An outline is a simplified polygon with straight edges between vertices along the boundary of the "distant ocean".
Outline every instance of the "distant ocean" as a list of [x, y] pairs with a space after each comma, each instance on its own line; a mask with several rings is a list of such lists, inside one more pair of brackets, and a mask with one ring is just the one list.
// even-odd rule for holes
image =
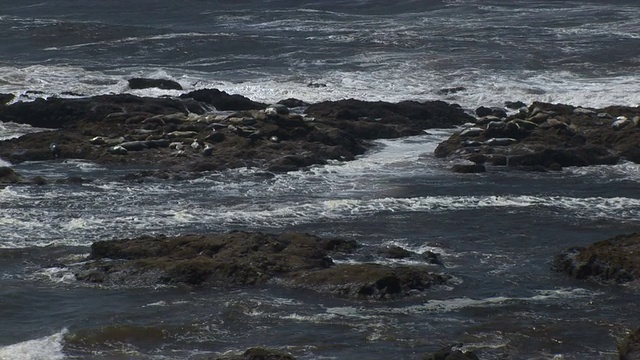
[[[561, 172], [533, 173], [506, 170], [464, 175], [449, 172], [451, 164], [432, 155], [436, 146], [454, 131], [437, 129], [416, 137], [378, 141], [368, 153], [351, 162], [338, 162], [270, 177], [260, 176], [252, 168], [213, 172], [191, 181], [149, 180], [139, 184], [123, 180], [125, 171], [78, 160], [11, 164], [24, 177], [42, 176], [53, 179], [77, 176], [93, 180], [85, 183], [9, 186], [0, 190], [0, 360], [105, 359], [202, 360], [260, 345], [288, 351], [300, 359], [416, 359], [451, 343], [476, 352], [481, 359], [578, 360], [617, 359], [616, 342], [630, 329], [640, 326], [640, 290], [632, 287], [609, 287], [573, 280], [548, 269], [553, 256], [567, 247], [585, 245], [622, 233], [640, 231], [640, 166], [634, 163], [565, 169]], [[0, 93], [14, 93], [21, 102], [49, 96], [73, 97], [126, 92], [146, 96], [179, 95], [179, 91], [129, 89], [126, 80], [133, 77], [170, 78], [186, 89], [216, 88], [268, 103], [291, 97], [311, 102], [349, 98], [369, 100], [445, 100], [471, 110], [478, 106], [501, 106], [506, 101], [546, 101], [585, 106], [640, 105], [640, 4], [635, 0], [496, 0], [206, 1], [202, 0], [158, 1], [0, 0]], [[132, 289], [79, 284], [67, 265], [81, 263], [94, 241], [145, 235], [223, 232], [236, 229], [279, 232], [289, 230], [358, 240], [372, 256], [341, 261], [414, 265], [415, 261], [387, 259], [376, 255], [378, 249], [396, 245], [415, 252], [434, 251], [445, 265], [439, 269], [455, 278], [449, 285], [430, 290], [422, 297], [388, 303], [358, 302], [273, 286], [190, 291], [167, 287]], [[0, 122], [0, 139], [15, 137], [35, 129]]]
[[[588, 106], [623, 105], [640, 105], [638, 82], [640, 31], [639, 4], [633, 0], [596, 0], [576, 1], [554, 0], [468, 0], [250, 1], [212, 1], [190, 0], [172, 2], [154, 0], [93, 2], [24, 0], [3, 2], [0, 12], [0, 91], [19, 95], [29, 91], [42, 92], [41, 96], [73, 94], [89, 95], [128, 92], [126, 79], [133, 77], [157, 77], [175, 79], [187, 90], [211, 87], [269, 102], [294, 97], [310, 102], [351, 97], [370, 100], [442, 99], [468, 107], [501, 105], [506, 101], [546, 101]], [[143, 91], [140, 95], [173, 94], [169, 92]], [[454, 94], [444, 89], [464, 88]]]

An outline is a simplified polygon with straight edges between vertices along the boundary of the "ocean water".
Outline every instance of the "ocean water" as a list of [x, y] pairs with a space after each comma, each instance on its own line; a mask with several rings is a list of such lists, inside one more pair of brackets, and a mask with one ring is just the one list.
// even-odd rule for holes
[[[636, 0], [457, 0], [263, 1], [213, 1], [187, 0], [175, 2], [153, 0], [96, 2], [23, 0], [3, 2], [0, 12], [0, 92], [10, 92], [24, 97], [78, 94], [87, 95], [127, 92], [127, 79], [138, 76], [172, 78], [188, 90], [213, 87], [268, 102], [294, 97], [311, 102], [352, 97], [370, 100], [444, 99], [468, 107], [501, 105], [506, 101], [545, 101], [587, 106], [639, 105], [637, 78], [640, 19]], [[441, 90], [458, 87], [466, 89], [453, 94], [442, 94]], [[173, 92], [143, 91], [137, 94], [159, 95]]]
[[[351, 162], [339, 162], [266, 178], [251, 168], [204, 174], [196, 180], [134, 183], [121, 180], [125, 170], [74, 160], [11, 165], [23, 176], [57, 178], [80, 176], [92, 182], [38, 186], [10, 186], [0, 190], [0, 359], [204, 359], [258, 345], [287, 350], [300, 359], [419, 359], [421, 355], [452, 343], [475, 352], [483, 359], [616, 359], [616, 345], [625, 332], [638, 326], [640, 292], [636, 286], [604, 286], [570, 279], [549, 269], [552, 257], [566, 247], [584, 245], [619, 234], [640, 230], [640, 166], [631, 163], [570, 169], [548, 173], [497, 171], [467, 175], [450, 173], [448, 161], [434, 158], [433, 151], [453, 130], [430, 130], [422, 136], [380, 141], [366, 154]], [[213, 87], [267, 102], [293, 97], [311, 102], [352, 97], [368, 100], [446, 100], [466, 107], [501, 105], [506, 101], [550, 101], [586, 106], [639, 105], [640, 5], [633, 1], [482, 0], [372, 1], [112, 1], [104, 2], [0, 0], [0, 92], [17, 94], [17, 101], [29, 101], [36, 97], [89, 95], [128, 92], [140, 95], [178, 95], [178, 91], [128, 90], [126, 79], [136, 76], [171, 78], [188, 90]], [[371, 255], [339, 259], [343, 262], [413, 263], [375, 257], [376, 250], [393, 244], [417, 252], [436, 251], [455, 281], [417, 298], [387, 303], [358, 302], [273, 286], [190, 291], [167, 287], [134, 289], [91, 286], [76, 282], [68, 265], [82, 262], [94, 241], [144, 235], [218, 232], [236, 229], [274, 231], [294, 230], [358, 240]], [[0, 139], [40, 130], [0, 123]], [[465, 89], [446, 94], [440, 90], [457, 87]]]

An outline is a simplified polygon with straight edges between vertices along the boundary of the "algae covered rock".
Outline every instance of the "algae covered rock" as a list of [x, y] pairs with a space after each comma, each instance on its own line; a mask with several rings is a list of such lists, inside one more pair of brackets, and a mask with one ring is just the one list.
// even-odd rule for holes
[[640, 276], [640, 234], [634, 233], [616, 236], [612, 238], [594, 243], [586, 247], [571, 247], [555, 257], [552, 264], [553, 270], [564, 272], [577, 279], [593, 279], [608, 283], [623, 283], [637, 280]]
[[432, 268], [425, 266], [388, 266], [376, 264], [335, 264], [331, 257], [335, 254], [348, 254], [357, 249], [356, 242], [337, 238], [325, 239], [310, 234], [294, 233], [272, 234], [268, 233], [236, 231], [224, 234], [144, 237], [97, 242], [92, 245], [89, 261], [75, 270], [75, 277], [81, 281], [111, 285], [138, 286], [153, 286], [158, 284], [185, 285], [194, 287], [213, 286], [242, 286], [272, 283], [299, 288], [304, 288], [341, 297], [356, 299], [387, 300], [419, 294], [435, 285], [446, 283], [450, 277], [446, 275], [432, 272]]

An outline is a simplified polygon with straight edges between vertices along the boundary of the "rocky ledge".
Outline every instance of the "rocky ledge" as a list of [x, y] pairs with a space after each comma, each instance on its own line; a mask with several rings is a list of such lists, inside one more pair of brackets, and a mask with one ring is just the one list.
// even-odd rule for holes
[[558, 104], [536, 103], [509, 116], [503, 109], [480, 108], [476, 110], [477, 118], [474, 124], [455, 134], [436, 148], [435, 155], [442, 158], [467, 159], [467, 163], [454, 167], [453, 171], [464, 172], [481, 172], [486, 170], [485, 165], [516, 167], [525, 170], [558, 170], [568, 166], [583, 166], [605, 164], [614, 164], [623, 159], [640, 164], [640, 107], [609, 107], [602, 109], [591, 109]]
[[338, 254], [353, 253], [358, 246], [354, 241], [339, 239], [324, 239], [308, 234], [292, 233], [274, 234], [233, 231], [225, 234], [145, 237], [97, 242], [92, 245], [89, 261], [75, 270], [76, 278], [81, 281], [110, 285], [141, 286], [162, 284], [185, 285], [194, 287], [213, 286], [277, 284], [290, 287], [307, 289], [351, 299], [378, 300], [395, 299], [419, 294], [435, 285], [448, 283], [450, 276], [433, 271], [436, 267], [425, 262], [424, 266], [387, 266], [366, 263], [353, 265], [335, 264], [330, 256]]
[[577, 279], [591, 279], [606, 283], [626, 283], [640, 279], [640, 233], [620, 235], [606, 240], [597, 242], [586, 247], [576, 247], [570, 248], [555, 257], [552, 264], [552, 268], [557, 271], [564, 272]]
[[437, 101], [423, 103], [408, 101], [398, 103], [370, 102], [347, 100], [309, 105], [293, 98], [271, 105], [256, 102], [239, 95], [231, 95], [214, 88], [187, 93], [177, 98], [147, 98], [130, 95], [110, 95], [73, 99], [54, 98], [0, 105], [0, 121], [18, 123], [51, 129], [51, 131], [28, 134], [15, 139], [0, 141], [0, 158], [15, 163], [26, 161], [74, 158], [89, 160], [101, 164], [142, 165], [168, 170], [195, 172], [242, 167], [256, 167], [275, 172], [289, 171], [331, 160], [350, 160], [363, 153], [372, 139], [400, 137], [419, 134], [429, 127], [453, 127], [473, 119], [457, 106]]

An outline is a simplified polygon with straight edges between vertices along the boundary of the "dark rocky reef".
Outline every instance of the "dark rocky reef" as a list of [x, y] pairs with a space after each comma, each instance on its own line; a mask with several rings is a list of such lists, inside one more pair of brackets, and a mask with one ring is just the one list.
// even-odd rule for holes
[[236, 231], [224, 234], [146, 237], [96, 242], [91, 247], [90, 261], [75, 271], [77, 280], [108, 285], [143, 286], [160, 284], [185, 285], [194, 287], [213, 286], [278, 284], [291, 287], [302, 288], [352, 299], [380, 300], [400, 298], [421, 293], [434, 285], [443, 284], [449, 280], [449, 276], [431, 272], [434, 268], [427, 266], [385, 266], [373, 264], [335, 265], [330, 256], [337, 253], [351, 253], [357, 246], [354, 241], [338, 239], [323, 239], [309, 234], [291, 233], [275, 234], [243, 232]]
[[[428, 127], [454, 126], [468, 121], [470, 117], [457, 107], [441, 102], [372, 103], [350, 100], [310, 105], [306, 114], [293, 113], [283, 104], [267, 105], [214, 89], [206, 89], [185, 94], [178, 98], [146, 98], [129, 95], [109, 95], [75, 99], [50, 98], [12, 104], [0, 107], [0, 121], [9, 121], [52, 129], [46, 132], [28, 134], [16, 139], [0, 141], [0, 157], [13, 163], [70, 158], [84, 159], [103, 164], [127, 164], [146, 165], [171, 171], [197, 172], [242, 167], [256, 167], [278, 172], [289, 171], [332, 160], [350, 160], [365, 151], [371, 139], [386, 138], [418, 134]], [[290, 98], [286, 103], [295, 104]]]
[[348, 100], [332, 101], [323, 102], [310, 105], [306, 111], [307, 114], [320, 118], [326, 123], [348, 132], [356, 137], [366, 139], [389, 138], [422, 134], [424, 129], [433, 128], [447, 128], [453, 125], [459, 125], [474, 120], [459, 107], [440, 101], [423, 102], [409, 101], [404, 101], [396, 103], [381, 102], [371, 102], [349, 99]]
[[640, 233], [620, 235], [606, 240], [597, 242], [586, 247], [573, 247], [556, 256], [552, 263], [552, 268], [556, 271], [564, 272], [577, 279], [591, 279], [606, 283], [624, 283], [638, 280], [640, 276]]
[[129, 87], [132, 89], [138, 89], [157, 88], [167, 90], [183, 90], [182, 86], [177, 82], [172, 80], [164, 79], [135, 78], [133, 78], [128, 80]]
[[[469, 127], [455, 134], [436, 148], [435, 152], [436, 156], [468, 160], [474, 163], [513, 167], [525, 170], [558, 170], [568, 166], [582, 166], [606, 164], [614, 164], [623, 159], [640, 164], [640, 107], [609, 107], [602, 109], [589, 109], [558, 104], [534, 103], [528, 109], [524, 108], [514, 115], [508, 116], [501, 109], [485, 108], [478, 109], [474, 127]], [[472, 168], [461, 167], [454, 169], [460, 172], [474, 172]]]

